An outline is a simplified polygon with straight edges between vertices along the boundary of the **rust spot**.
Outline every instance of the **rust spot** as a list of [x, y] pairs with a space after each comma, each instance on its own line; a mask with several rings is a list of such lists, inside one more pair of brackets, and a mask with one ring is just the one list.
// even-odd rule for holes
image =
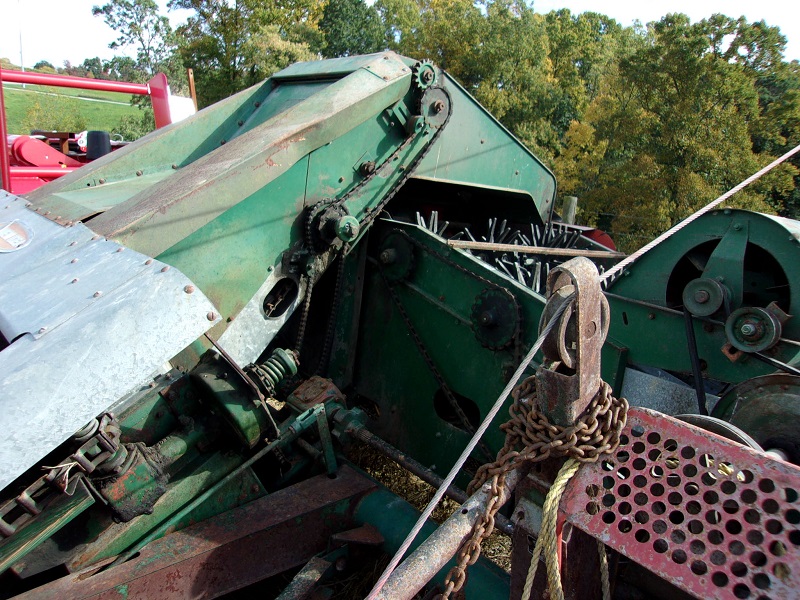
[[267, 165], [271, 167], [276, 165], [276, 164], [272, 159], [271, 157], [265, 161]]

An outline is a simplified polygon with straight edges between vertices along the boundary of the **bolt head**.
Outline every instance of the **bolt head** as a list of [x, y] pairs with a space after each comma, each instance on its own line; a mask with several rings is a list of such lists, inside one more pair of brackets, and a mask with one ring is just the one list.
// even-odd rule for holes
[[433, 105], [433, 109], [436, 114], [440, 113], [445, 109], [445, 105], [443, 101], [441, 100], [436, 100]]
[[102, 291], [96, 291], [93, 295], [94, 298], [98, 298], [98, 297], [102, 296]]
[[171, 268], [167, 265], [165, 266], [161, 268], [163, 269], [159, 270], [163, 273], [166, 272]]
[[214, 321], [216, 318], [216, 313], [212, 311], [209, 311], [206, 316], [207, 316], [207, 320], [212, 321]]
[[184, 292], [188, 294], [190, 294], [194, 292], [195, 291], [195, 287], [192, 285], [188, 285], [184, 287]]
[[740, 331], [743, 336], [748, 337], [753, 337], [757, 333], [757, 329], [756, 325], [752, 323], [746, 322], [741, 326]]
[[694, 298], [696, 302], [702, 304], [707, 303], [710, 299], [710, 295], [708, 291], [704, 290], [699, 290], [694, 293]]

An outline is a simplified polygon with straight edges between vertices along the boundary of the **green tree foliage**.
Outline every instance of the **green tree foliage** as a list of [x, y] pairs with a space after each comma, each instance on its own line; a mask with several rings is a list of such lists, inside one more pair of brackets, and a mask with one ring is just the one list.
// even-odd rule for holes
[[[800, 64], [783, 60], [785, 40], [777, 27], [718, 14], [694, 24], [684, 15], [672, 14], [645, 26], [624, 27], [604, 14], [590, 12], [574, 15], [568, 9], [536, 14], [530, 0], [378, 0], [369, 7], [364, 0], [170, 0], [170, 8], [189, 9], [194, 13], [178, 31], [179, 55], [184, 66], [195, 68], [199, 102], [204, 106], [252, 85], [291, 63], [321, 56], [343, 56], [388, 48], [417, 59], [428, 58], [446, 70], [556, 172], [560, 193], [581, 197], [581, 219], [590, 224], [609, 221], [623, 248], [630, 249], [647, 241], [800, 142]], [[94, 10], [121, 34], [116, 44], [134, 44], [141, 50], [136, 66], [149, 56], [149, 36], [162, 36], [164, 53], [173, 57], [175, 40], [153, 0], [113, 0]], [[735, 197], [740, 205], [800, 218], [800, 156]], [[126, 78], [130, 64], [118, 58], [108, 62], [86, 61], [81, 67], [97, 77]]]
[[386, 47], [383, 23], [377, 10], [374, 6], [369, 6], [362, 0], [329, 0], [324, 9], [322, 18], [319, 23], [319, 28], [324, 37], [324, 46], [321, 53], [326, 57], [337, 57], [371, 53], [380, 51]]
[[321, 14], [321, 3], [316, 0], [178, 0], [171, 0], [169, 7], [193, 10], [194, 14], [178, 31], [181, 41], [180, 52], [184, 65], [195, 69], [198, 103], [202, 106], [215, 102], [258, 82], [299, 58], [310, 59], [309, 40], [319, 40], [315, 35], [317, 22]]
[[96, 16], [102, 16], [105, 23], [120, 35], [108, 45], [111, 50], [132, 46], [136, 49], [138, 66], [143, 72], [143, 77], [147, 78], [162, 69], [165, 64], [169, 62], [175, 45], [175, 38], [167, 17], [159, 14], [159, 8], [155, 0], [113, 0], [102, 6], [93, 6], [92, 13]]
[[[642, 46], [619, 62], [615, 72], [610, 71], [581, 123], [572, 123], [568, 133], [569, 148], [557, 170], [568, 176], [561, 191], [583, 195], [585, 214], [594, 222], [602, 214], [614, 215], [614, 231], [622, 236], [623, 247], [633, 248], [682, 219], [757, 170], [773, 158], [772, 154], [754, 151], [753, 124], [762, 120], [757, 72], [772, 69], [776, 59], [770, 36], [758, 35], [765, 32], [763, 24], [749, 25], [742, 19], [735, 20], [717, 16], [692, 25], [686, 15], [668, 15], [650, 26]], [[794, 187], [791, 166], [736, 196], [737, 205], [758, 210], [771, 210], [767, 200], [774, 194], [785, 194]]]

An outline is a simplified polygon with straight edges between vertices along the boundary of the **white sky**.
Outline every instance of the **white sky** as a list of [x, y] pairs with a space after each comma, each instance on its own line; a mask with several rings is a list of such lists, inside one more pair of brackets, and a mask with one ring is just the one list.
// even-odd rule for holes
[[[0, 0], [0, 57], [6, 57], [16, 64], [20, 64], [20, 36], [21, 32], [24, 64], [28, 68], [43, 59], [59, 67], [66, 59], [78, 65], [86, 58], [97, 56], [109, 59], [114, 53], [107, 46], [115, 37], [115, 33], [103, 23], [102, 18], [92, 16], [91, 9], [94, 4], [103, 4], [103, 0]], [[800, 3], [795, 0], [725, 0], [607, 0], [603, 2], [587, 0], [534, 0], [534, 8], [540, 13], [559, 8], [569, 8], [574, 14], [591, 10], [610, 16], [626, 27], [637, 19], [644, 23], [658, 19], [670, 12], [684, 12], [694, 22], [718, 12], [733, 17], [745, 16], [749, 22], [763, 19], [770, 25], [777, 25], [788, 40], [785, 56], [787, 60], [800, 59]], [[183, 21], [190, 12], [169, 13], [173, 26]], [[166, 6], [166, 0], [158, 0], [161, 6]]]

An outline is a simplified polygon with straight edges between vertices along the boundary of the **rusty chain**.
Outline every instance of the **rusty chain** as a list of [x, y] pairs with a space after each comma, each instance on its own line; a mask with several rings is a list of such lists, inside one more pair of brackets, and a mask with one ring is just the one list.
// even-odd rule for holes
[[39, 478], [21, 493], [0, 506], [0, 539], [6, 539], [11, 537], [43, 511], [55, 497], [61, 494], [73, 495], [79, 479], [97, 472], [116, 473], [126, 469], [123, 465], [128, 454], [121, 442], [121, 431], [112, 413], [105, 413], [99, 419], [95, 419], [75, 434], [72, 440], [82, 444], [69, 457], [52, 467], [42, 466], [48, 472]]
[[551, 458], [570, 457], [582, 462], [596, 462], [601, 456], [615, 451], [619, 444], [621, 431], [626, 426], [628, 403], [625, 398], [615, 399], [607, 382], [602, 382], [595, 396], [582, 415], [573, 425], [566, 427], [551, 424], [545, 415], [538, 410], [536, 400], [535, 377], [529, 377], [512, 392], [514, 401], [509, 410], [510, 420], [500, 427], [506, 434], [506, 440], [495, 461], [481, 466], [467, 490], [470, 495], [486, 483], [491, 484], [491, 496], [483, 513], [473, 527], [469, 537], [459, 550], [457, 564], [448, 573], [442, 598], [447, 600], [451, 593], [459, 591], [466, 581], [466, 568], [477, 561], [481, 551], [481, 542], [491, 534], [494, 528], [494, 517], [498, 510], [505, 479], [505, 474], [525, 463], [535, 463]]

